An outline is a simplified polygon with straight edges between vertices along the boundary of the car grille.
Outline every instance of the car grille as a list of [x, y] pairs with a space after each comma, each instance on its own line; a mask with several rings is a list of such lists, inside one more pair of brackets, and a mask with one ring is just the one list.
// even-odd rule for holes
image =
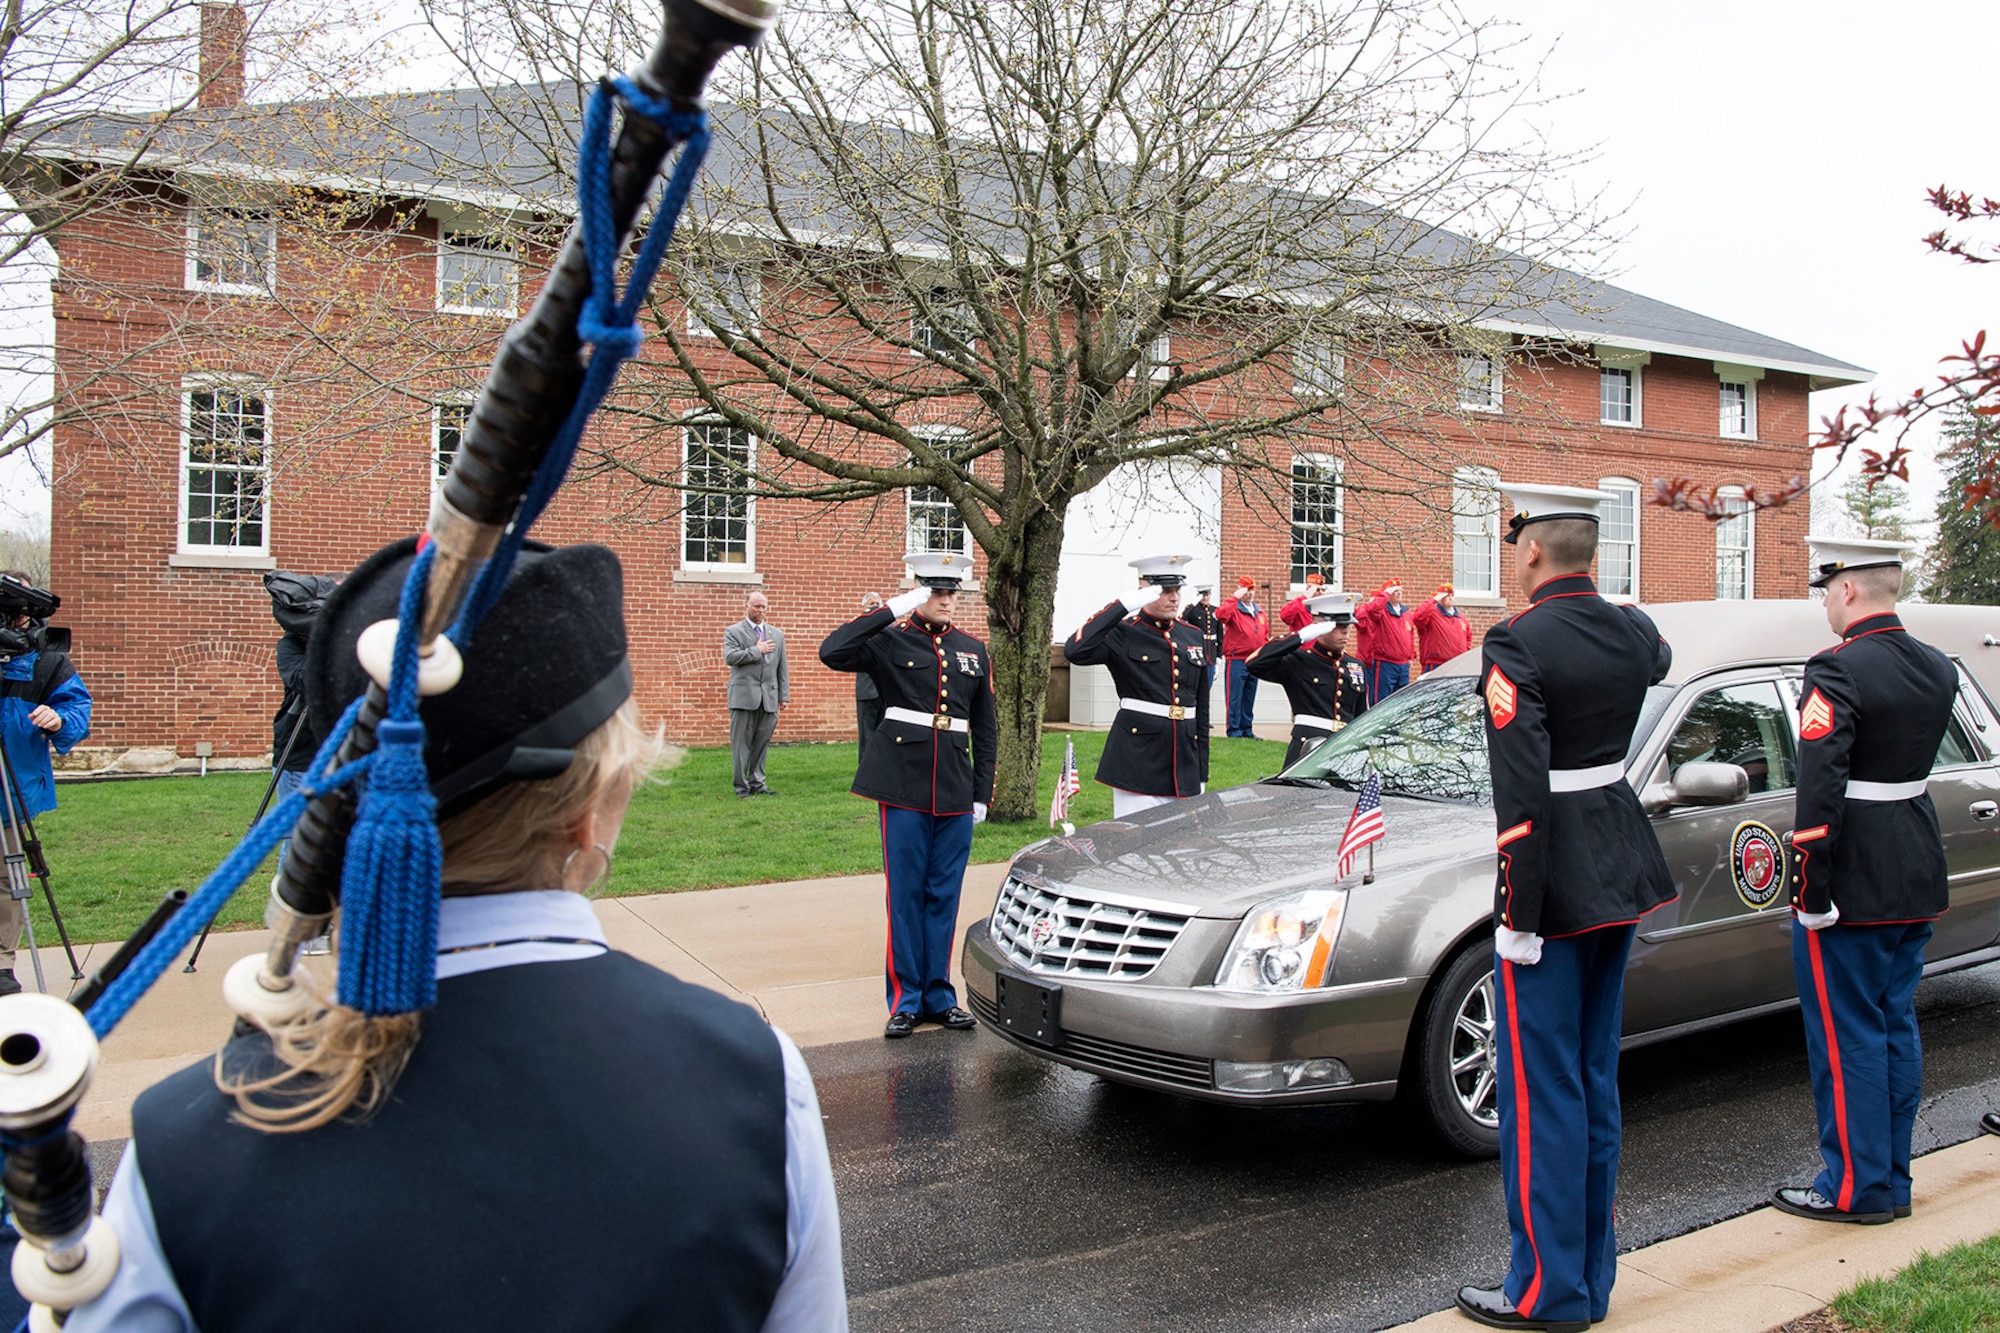
[[[1065, 1032], [1055, 1053], [1062, 1058], [1091, 1069], [1130, 1075], [1153, 1082], [1203, 1091], [1213, 1089], [1211, 1060], [1161, 1051], [1117, 1041]], [[975, 992], [966, 991], [973, 1012], [989, 1026], [999, 1030], [998, 1016], [991, 1002]]]
[[989, 924], [994, 941], [1012, 962], [1033, 972], [1117, 980], [1137, 980], [1153, 972], [1191, 917], [1062, 896], [1010, 876], [1003, 886]]

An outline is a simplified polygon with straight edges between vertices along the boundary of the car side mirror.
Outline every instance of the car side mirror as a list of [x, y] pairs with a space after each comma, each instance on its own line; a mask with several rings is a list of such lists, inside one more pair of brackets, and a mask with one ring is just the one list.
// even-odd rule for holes
[[1641, 793], [1641, 806], [1650, 814], [1659, 814], [1677, 806], [1721, 806], [1743, 801], [1749, 795], [1749, 778], [1745, 768], [1735, 764], [1694, 762], [1681, 765], [1670, 782], [1650, 784]]

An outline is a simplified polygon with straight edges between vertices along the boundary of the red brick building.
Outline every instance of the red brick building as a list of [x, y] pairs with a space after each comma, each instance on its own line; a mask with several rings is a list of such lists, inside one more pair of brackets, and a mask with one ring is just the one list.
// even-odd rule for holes
[[[482, 112], [475, 93], [439, 93], [306, 106], [217, 106], [164, 139], [119, 201], [62, 233], [54, 298], [57, 370], [75, 396], [54, 434], [53, 582], [97, 703], [93, 747], [210, 745], [217, 756], [255, 757], [269, 749], [276, 633], [259, 575], [272, 567], [337, 573], [384, 542], [417, 529], [498, 335], [526, 303], [549, 252], [552, 187], [539, 190], [530, 155], [499, 141], [481, 151], [522, 157], [513, 191], [463, 188], [441, 141], [461, 154]], [[1398, 576], [1414, 600], [1448, 579], [1480, 627], [1517, 601], [1500, 550], [1496, 478], [1615, 487], [1621, 499], [1605, 525], [1601, 575], [1606, 592], [1652, 601], [1805, 595], [1804, 506], [1765, 511], [1716, 525], [1644, 505], [1655, 476], [1768, 489], [1808, 470], [1808, 393], [1867, 377], [1855, 366], [1579, 277], [1585, 295], [1489, 328], [1493, 352], [1456, 358], [1459, 408], [1404, 432], [1403, 448], [1438, 457], [1434, 481], [1399, 495], [1349, 493], [1338, 484], [1347, 461], [1317, 444], [1294, 458], [1290, 507], [1198, 475], [1167, 500], [1144, 475], [1113, 480], [1151, 528], [1082, 505], [1070, 527], [1056, 633], [1130, 583], [1122, 564], [1136, 542], [1195, 542], [1209, 578], [1252, 574], [1279, 603], [1310, 569], [1359, 592]], [[965, 540], [938, 495], [849, 503], [836, 516], [816, 505], [708, 493], [681, 500], [613, 473], [570, 486], [537, 532], [549, 541], [603, 540], [622, 553], [640, 700], [676, 740], [719, 744], [728, 733], [719, 638], [752, 589], [765, 590], [790, 638], [793, 697], [778, 739], [843, 739], [854, 727], [850, 679], [820, 668], [811, 647], [872, 588], [889, 594], [905, 581], [900, 556], [913, 536]], [[756, 442], [719, 427], [692, 427], [671, 442], [687, 469], [757, 466]], [[51, 150], [50, 170], [87, 171], [118, 156], [119, 125]], [[660, 430], [640, 419], [603, 417], [599, 438], [661, 448]], [[1293, 375], [1349, 375], [1363, 365], [1301, 352]], [[1241, 395], [1286, 393], [1291, 386], [1240, 384]], [[967, 627], [981, 633], [982, 609], [972, 596]], [[1076, 716], [1092, 714], [1079, 680]]]

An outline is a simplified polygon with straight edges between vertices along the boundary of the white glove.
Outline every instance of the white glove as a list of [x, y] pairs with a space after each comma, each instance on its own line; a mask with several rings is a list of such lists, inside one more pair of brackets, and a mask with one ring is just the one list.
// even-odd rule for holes
[[988, 804], [981, 802], [975, 802], [973, 806], [973, 818], [975, 825], [985, 822], [988, 812]]
[[895, 618], [900, 619], [910, 614], [929, 601], [932, 590], [927, 586], [920, 586], [902, 593], [884, 603]]
[[1302, 644], [1312, 642], [1337, 627], [1332, 621], [1315, 621], [1305, 626], [1296, 633]]
[[1121, 601], [1128, 613], [1136, 612], [1155, 601], [1162, 595], [1163, 590], [1155, 585], [1147, 584], [1140, 587], [1137, 591], [1124, 596]]
[[1500, 957], [1515, 964], [1531, 966], [1539, 963], [1541, 957], [1543, 940], [1538, 934], [1517, 931], [1504, 927], [1496, 927], [1495, 948]]
[[1795, 909], [1795, 916], [1799, 923], [1809, 930], [1818, 931], [1838, 922], [1840, 915], [1836, 904], [1829, 903], [1829, 910], [1825, 913], [1811, 913]]

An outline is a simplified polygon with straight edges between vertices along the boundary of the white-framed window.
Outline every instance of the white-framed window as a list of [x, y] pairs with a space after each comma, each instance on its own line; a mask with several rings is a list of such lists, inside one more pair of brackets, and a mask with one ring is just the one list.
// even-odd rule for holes
[[[906, 549], [972, 555], [972, 540], [969, 526], [942, 488], [930, 484], [907, 487]], [[949, 450], [953, 443], [963, 439], [963, 431], [946, 428], [933, 428], [918, 432], [935, 448]]]
[[433, 408], [432, 437], [433, 482], [440, 485], [448, 474], [460, 448], [473, 408], [472, 400], [449, 399], [440, 402]]
[[699, 422], [684, 428], [684, 450], [683, 568], [694, 570], [754, 570], [754, 500], [750, 484], [754, 460], [754, 437], [747, 431], [719, 422]]
[[1304, 337], [1293, 346], [1292, 356], [1293, 396], [1307, 400], [1338, 397], [1345, 387], [1346, 357], [1329, 338], [1321, 337]]
[[437, 255], [437, 308], [443, 312], [511, 317], [517, 312], [519, 259], [515, 244], [506, 238], [475, 232], [458, 232], [441, 229]]
[[1487, 412], [1501, 412], [1504, 404], [1502, 367], [1496, 358], [1480, 354], [1460, 354], [1457, 358], [1457, 395], [1459, 408]]
[[269, 412], [262, 387], [241, 381], [191, 380], [184, 383], [178, 547], [182, 553], [268, 554]]
[[267, 295], [276, 289], [276, 222], [269, 210], [194, 206], [189, 209], [184, 283], [188, 289], [232, 294]]
[[762, 267], [751, 261], [738, 263], [696, 265], [687, 272], [688, 333], [733, 340], [760, 329], [763, 292]]
[[1716, 555], [1716, 599], [1746, 600], [1754, 597], [1754, 513], [1740, 487], [1725, 487], [1718, 491], [1717, 496], [1730, 515], [1715, 522]]
[[1719, 384], [1719, 433], [1725, 438], [1756, 439], [1755, 381], [1724, 381]]
[[1498, 472], [1485, 468], [1466, 468], [1455, 471], [1453, 481], [1453, 583], [1460, 596], [1499, 596], [1500, 497]]
[[1294, 455], [1291, 467], [1290, 583], [1303, 587], [1307, 574], [1322, 573], [1330, 588], [1342, 587], [1342, 528], [1343, 506], [1341, 459], [1330, 455], [1311, 453]]
[[1640, 370], [1635, 367], [1601, 366], [1600, 371], [1600, 422], [1604, 424], [1635, 427], [1641, 424], [1640, 383]]
[[912, 340], [921, 351], [948, 355], [958, 347], [971, 348], [978, 338], [978, 323], [972, 311], [955, 290], [941, 288], [930, 291], [924, 298], [925, 307], [912, 310]]
[[1601, 505], [1597, 562], [1597, 582], [1600, 593], [1607, 598], [1636, 601], [1639, 596], [1640, 547], [1639, 504], [1640, 486], [1635, 480], [1621, 477], [1600, 478], [1598, 487], [1614, 497]]

